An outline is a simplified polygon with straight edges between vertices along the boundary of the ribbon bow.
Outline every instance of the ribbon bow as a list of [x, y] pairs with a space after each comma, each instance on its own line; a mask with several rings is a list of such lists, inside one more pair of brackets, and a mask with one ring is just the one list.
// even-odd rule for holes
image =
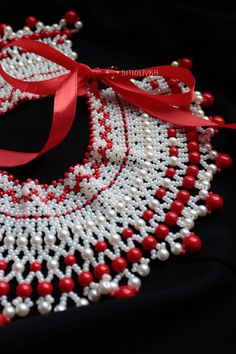
[[[111, 69], [92, 69], [88, 66], [74, 61], [57, 50], [43, 43], [32, 40], [27, 39], [23, 40], [19, 40], [9, 43], [4, 49], [13, 46], [17, 46], [41, 56], [67, 69], [68, 73], [50, 79], [39, 81], [29, 82], [17, 79], [6, 73], [0, 64], [0, 75], [11, 85], [19, 90], [42, 96], [55, 95], [54, 104], [54, 110], [50, 132], [47, 140], [43, 148], [38, 152], [31, 153], [7, 150], [0, 149], [0, 166], [5, 167], [12, 167], [26, 164], [47, 152], [61, 143], [69, 132], [73, 123], [76, 110], [77, 96], [81, 96], [85, 95], [88, 89], [93, 82], [99, 80], [124, 97], [127, 101], [143, 110], [154, 117], [177, 126], [190, 127], [204, 126], [221, 127], [236, 129], [236, 124], [218, 124], [199, 117], [180, 108], [190, 104], [193, 100], [195, 80], [191, 72], [185, 68], [170, 66], [158, 66], [145, 69], [137, 70], [120, 71]], [[137, 87], [130, 79], [152, 75], [154, 72], [166, 78], [176, 78], [189, 87], [189, 92], [167, 95], [157, 95], [151, 94]]]

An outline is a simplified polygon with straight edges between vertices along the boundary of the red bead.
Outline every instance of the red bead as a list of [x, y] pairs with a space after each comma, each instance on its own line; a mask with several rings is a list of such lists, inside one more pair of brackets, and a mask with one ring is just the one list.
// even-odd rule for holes
[[168, 168], [167, 168], [166, 172], [166, 176], [169, 178], [173, 178], [175, 174], [176, 170], [174, 168], [170, 167]]
[[166, 190], [163, 188], [161, 187], [157, 189], [155, 193], [155, 195], [158, 199], [162, 199], [165, 195], [166, 194]]
[[180, 66], [185, 68], [187, 69], [191, 69], [193, 64], [192, 59], [190, 58], [182, 58], [178, 60], [178, 62]]
[[172, 88], [174, 87], [178, 87], [178, 83], [179, 83], [177, 79], [173, 78], [171, 78], [167, 80], [167, 84]]
[[206, 204], [207, 208], [211, 211], [216, 211], [222, 208], [224, 203], [223, 200], [223, 199], [220, 195], [212, 193], [209, 193], [208, 197], [206, 199]]
[[179, 200], [184, 203], [187, 203], [190, 197], [190, 193], [186, 190], [179, 190], [179, 192], [177, 194], [176, 199]]
[[62, 33], [64, 35], [69, 38], [73, 35], [72, 34], [71, 30], [67, 29], [64, 29]]
[[28, 26], [30, 28], [34, 28], [39, 21], [35, 16], [30, 16], [26, 18], [25, 22], [26, 26]]
[[148, 221], [153, 218], [154, 213], [150, 210], [148, 209], [144, 211], [143, 214], [143, 219], [147, 221]]
[[150, 83], [151, 86], [153, 90], [157, 88], [159, 88], [159, 84], [156, 80], [152, 80]]
[[64, 261], [67, 266], [71, 266], [76, 263], [76, 257], [73, 255], [69, 255], [65, 257]]
[[19, 296], [25, 298], [30, 297], [32, 293], [32, 286], [30, 284], [26, 283], [23, 283], [19, 284], [16, 288], [16, 292], [18, 297]]
[[167, 134], [168, 132], [168, 137], [176, 137], [176, 129], [174, 128], [168, 128]]
[[199, 150], [199, 143], [196, 141], [189, 141], [187, 145], [188, 147], [189, 152], [193, 152], [194, 151], [198, 152]]
[[153, 249], [155, 249], [155, 248], [157, 244], [157, 243], [156, 239], [152, 236], [147, 236], [143, 239], [142, 243], [142, 247], [146, 250], [149, 251]]
[[183, 247], [186, 252], [191, 253], [195, 253], [200, 251], [202, 247], [202, 242], [200, 238], [194, 233], [190, 233], [190, 234], [185, 237], [184, 236], [183, 243]]
[[160, 225], [156, 227], [155, 232], [155, 236], [160, 239], [164, 239], [168, 236], [169, 232], [169, 228], [165, 225]]
[[9, 283], [3, 280], [1, 280], [0, 283], [0, 296], [6, 295], [8, 294], [10, 290], [10, 286]]
[[50, 38], [52, 35], [52, 33], [48, 31], [44, 31], [43, 33], [42, 31], [42, 37], [45, 38]]
[[191, 176], [185, 176], [183, 179], [183, 187], [187, 189], [191, 189], [194, 188], [195, 184], [195, 178]]
[[62, 38], [59, 38], [57, 41], [57, 44], [62, 44], [66, 41]]
[[98, 241], [95, 246], [97, 251], [100, 252], [104, 252], [107, 248], [107, 243], [104, 241]]
[[7, 322], [6, 319], [5, 314], [4, 316], [1, 312], [0, 315], [0, 327], [4, 326], [6, 323]]
[[42, 36], [38, 33], [33, 33], [31, 37], [31, 38], [35, 40], [39, 40], [41, 37]]
[[189, 175], [193, 177], [197, 177], [199, 170], [199, 168], [197, 166], [193, 165], [189, 165], [187, 168], [186, 174]]
[[198, 164], [200, 161], [201, 157], [199, 152], [193, 151], [194, 152], [190, 152], [188, 156], [189, 160], [190, 163], [193, 164]]
[[97, 279], [101, 279], [104, 274], [110, 274], [110, 268], [105, 264], [98, 264], [94, 269], [94, 274]]
[[178, 148], [174, 146], [173, 146], [169, 148], [169, 155], [172, 156], [178, 156]]
[[78, 20], [78, 16], [76, 12], [74, 11], [69, 11], [64, 15], [65, 21], [66, 19], [67, 24], [73, 24]]
[[78, 283], [83, 287], [89, 286], [91, 282], [92, 282], [94, 278], [93, 279], [93, 275], [92, 273], [87, 271], [84, 271], [80, 273], [78, 277]]
[[138, 290], [133, 287], [128, 285], [123, 285], [121, 286], [120, 286], [118, 290], [115, 293], [115, 297], [120, 298], [129, 298], [135, 296], [137, 292], [137, 291]]
[[41, 271], [42, 267], [41, 263], [37, 262], [33, 262], [30, 266], [30, 270], [34, 272]]
[[180, 201], [178, 200], [174, 200], [176, 201], [173, 201], [170, 207], [170, 210], [178, 214], [180, 214], [184, 208], [184, 204]]
[[130, 249], [127, 253], [126, 255], [129, 262], [134, 263], [139, 262], [142, 256], [142, 252], [139, 248], [133, 247], [135, 248]]
[[165, 216], [165, 222], [168, 226], [172, 226], [176, 225], [176, 224], [178, 220], [178, 214], [174, 212], [170, 211], [171, 212], [167, 212]]
[[188, 141], [197, 141], [198, 139], [198, 135], [196, 131], [195, 130], [191, 130], [187, 133], [187, 137]]
[[122, 237], [125, 239], [127, 239], [133, 236], [133, 230], [130, 228], [125, 228], [122, 232]]
[[6, 270], [7, 266], [7, 262], [4, 260], [0, 260], [0, 270]]
[[69, 277], [65, 277], [61, 279], [60, 280], [58, 284], [61, 291], [61, 292], [65, 292], [67, 293], [73, 291], [75, 284], [73, 279]]
[[127, 265], [127, 260], [126, 262], [125, 258], [121, 257], [119, 257], [115, 258], [112, 262], [112, 267], [114, 271], [118, 273], [124, 271], [126, 269]]
[[37, 286], [37, 291], [40, 296], [44, 296], [52, 294], [53, 290], [53, 287], [51, 283], [46, 281], [44, 281], [40, 282]]
[[202, 106], [211, 106], [214, 102], [214, 97], [212, 93], [208, 92], [205, 92], [202, 94], [203, 98]]
[[212, 122], [219, 124], [225, 124], [225, 119], [221, 116], [212, 116], [211, 119]]
[[216, 158], [215, 161], [216, 165], [218, 168], [219, 169], [226, 169], [231, 167], [232, 165], [232, 159], [229, 155], [221, 153], [219, 153]]

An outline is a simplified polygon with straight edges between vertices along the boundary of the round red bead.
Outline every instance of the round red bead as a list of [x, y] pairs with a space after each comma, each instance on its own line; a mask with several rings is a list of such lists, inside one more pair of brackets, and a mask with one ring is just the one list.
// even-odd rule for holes
[[135, 247], [131, 249], [126, 253], [128, 261], [132, 263], [136, 263], [136, 262], [140, 261], [140, 260], [142, 256], [142, 251], [138, 248]]
[[167, 84], [172, 88], [174, 87], [178, 87], [178, 83], [179, 83], [177, 79], [173, 78], [171, 78], [167, 80]]
[[186, 252], [191, 253], [195, 253], [200, 251], [202, 246], [202, 242], [200, 238], [194, 233], [190, 233], [190, 234], [185, 237], [184, 236], [183, 243], [183, 247]]
[[198, 152], [199, 150], [199, 143], [196, 141], [189, 141], [187, 145], [188, 147], [189, 152], [193, 152], [194, 151]]
[[224, 203], [223, 200], [223, 199], [220, 195], [212, 193], [210, 193], [206, 199], [206, 205], [208, 209], [212, 211], [216, 211], [222, 208]]
[[74, 11], [67, 11], [65, 15], [64, 16], [65, 19], [68, 24], [73, 24], [78, 20], [78, 16], [76, 12]]
[[189, 165], [187, 168], [187, 175], [189, 175], [193, 177], [197, 177], [199, 170], [199, 168], [197, 166], [193, 165]]
[[212, 122], [219, 124], [225, 124], [225, 119], [221, 116], [212, 116], [211, 119]]
[[91, 282], [92, 282], [94, 278], [93, 279], [93, 275], [92, 273], [87, 271], [85, 271], [81, 272], [78, 276], [78, 283], [83, 287], [89, 286]]
[[153, 212], [153, 211], [147, 209], [147, 211], [146, 209], [143, 213], [143, 219], [147, 221], [148, 221], [153, 218], [154, 213]]
[[179, 200], [174, 200], [176, 201], [173, 201], [170, 207], [170, 210], [178, 214], [181, 213], [184, 208], [184, 204]]
[[214, 97], [212, 93], [208, 92], [205, 92], [201, 95], [203, 96], [203, 100], [202, 105], [205, 106], [211, 106], [214, 102]]
[[179, 190], [179, 192], [177, 194], [176, 199], [179, 200], [184, 203], [187, 203], [190, 197], [190, 193], [186, 190]]
[[127, 239], [133, 236], [133, 230], [130, 228], [125, 228], [122, 232], [122, 237], [125, 239]]
[[187, 58], [182, 58], [178, 60], [178, 62], [180, 66], [185, 68], [187, 69], [191, 69], [193, 64], [192, 60], [193, 59], [189, 58], [185, 57]]
[[156, 239], [152, 236], [147, 236], [143, 239], [142, 243], [142, 247], [146, 250], [149, 251], [153, 249], [155, 249], [155, 248], [157, 244], [157, 243]]
[[105, 264], [98, 264], [94, 269], [94, 274], [97, 279], [101, 279], [104, 274], [110, 274], [110, 270], [109, 266], [108, 266]]
[[178, 156], [178, 148], [174, 146], [173, 146], [169, 148], [169, 155], [172, 156]]
[[215, 160], [216, 164], [216, 166], [220, 169], [226, 169], [231, 167], [232, 165], [232, 159], [229, 155], [221, 153], [219, 153], [216, 158]]
[[64, 261], [67, 266], [71, 266], [76, 263], [76, 257], [73, 255], [69, 255], [65, 257]]
[[35, 16], [28, 16], [25, 21], [27, 27], [28, 26], [30, 28], [34, 28], [39, 21], [38, 20]]
[[171, 212], [167, 212], [165, 216], [165, 222], [168, 226], [172, 226], [176, 225], [176, 224], [178, 220], [178, 214], [174, 212], [170, 211]]
[[61, 279], [60, 280], [58, 284], [61, 291], [61, 292], [65, 292], [67, 293], [73, 291], [75, 284], [73, 279], [69, 277], [65, 277]]
[[201, 157], [199, 152], [193, 151], [194, 152], [190, 152], [188, 156], [189, 158], [189, 162], [192, 164], [198, 164], [200, 161]]
[[99, 241], [95, 244], [97, 245], [95, 246], [97, 251], [100, 252], [104, 252], [107, 248], [107, 243], [104, 241]]
[[10, 286], [9, 283], [3, 280], [1, 280], [0, 283], [0, 296], [6, 295], [8, 294], [10, 290]]
[[0, 270], [6, 270], [7, 266], [7, 262], [4, 260], [0, 260]]
[[160, 225], [156, 227], [155, 232], [156, 237], [160, 239], [164, 239], [168, 236], [169, 232], [169, 228], [165, 225]]
[[22, 298], [30, 297], [32, 293], [32, 286], [30, 284], [26, 283], [23, 283], [19, 284], [16, 288], [16, 290], [17, 296], [24, 297]]
[[175, 137], [176, 135], [176, 129], [174, 128], [168, 128], [167, 135], [168, 133], [168, 137]]
[[174, 168], [170, 167], [168, 168], [167, 168], [166, 172], [166, 176], [169, 178], [173, 178], [175, 174], [176, 170]]
[[157, 189], [155, 193], [155, 195], [158, 199], [162, 199], [165, 195], [166, 194], [166, 190], [163, 188], [161, 187]]
[[40, 282], [37, 286], [37, 291], [40, 296], [44, 296], [52, 294], [53, 290], [53, 287], [51, 283], [46, 281], [44, 281]]
[[121, 286], [120, 286], [118, 290], [115, 293], [115, 297], [120, 298], [129, 298], [135, 296], [137, 292], [137, 291], [138, 290], [133, 287], [128, 285], [123, 285]]
[[127, 262], [125, 258], [121, 257], [119, 257], [115, 258], [112, 262], [112, 267], [114, 271], [118, 273], [123, 271], [125, 270], [127, 266]]
[[190, 130], [187, 134], [187, 138], [189, 142], [192, 141], [197, 141], [198, 139], [198, 135], [196, 131], [194, 130]]
[[71, 30], [67, 29], [64, 29], [62, 33], [64, 35], [69, 38], [73, 35], [72, 34]]
[[183, 179], [183, 187], [187, 189], [191, 189], [194, 188], [195, 184], [195, 178], [191, 176], [185, 176]]
[[30, 270], [34, 272], [40, 271], [42, 268], [42, 267], [41, 263], [37, 262], [33, 262], [30, 266]]

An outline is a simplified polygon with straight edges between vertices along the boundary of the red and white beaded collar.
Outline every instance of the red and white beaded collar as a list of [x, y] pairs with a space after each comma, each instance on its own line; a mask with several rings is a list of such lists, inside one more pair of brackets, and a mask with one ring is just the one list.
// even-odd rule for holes
[[[216, 172], [231, 166], [231, 158], [212, 149], [210, 139], [218, 130], [211, 128], [184, 129], [176, 127], [154, 118], [126, 101], [110, 88], [100, 90], [88, 90], [87, 96], [90, 113], [90, 142], [82, 164], [77, 164], [65, 173], [65, 177], [46, 186], [35, 180], [28, 179], [21, 184], [4, 170], [0, 174], [0, 326], [14, 318], [26, 316], [36, 308], [40, 314], [47, 314], [53, 311], [63, 311], [72, 303], [77, 307], [98, 301], [102, 295], [125, 299], [133, 296], [140, 290], [141, 278], [150, 274], [150, 260], [166, 261], [171, 254], [178, 255], [197, 252], [201, 249], [201, 239], [192, 231], [198, 216], [204, 216], [222, 207], [223, 201], [219, 195], [209, 192], [211, 180]], [[0, 25], [1, 36], [0, 47], [17, 38], [31, 38], [55, 47], [73, 59], [78, 55], [72, 51], [69, 37], [82, 26], [75, 12], [69, 11], [58, 24], [46, 26], [33, 17], [27, 18], [25, 27], [14, 34], [10, 26]], [[7, 71], [17, 78], [43, 80], [65, 71], [58, 71], [58, 66], [31, 53], [26, 53], [14, 47], [8, 48], [1, 58]], [[149, 76], [141, 80], [132, 80], [137, 86], [148, 92], [160, 95], [182, 92], [187, 89], [182, 83], [174, 79], [165, 80], [163, 76]], [[0, 115], [4, 114], [21, 101], [40, 97], [33, 94], [25, 93], [15, 89], [0, 77]], [[196, 115], [222, 124], [222, 116], [206, 117], [202, 107], [213, 103], [213, 96], [208, 93], [195, 92], [195, 100], [188, 108]], [[187, 58], [171, 63], [175, 66], [191, 67], [191, 60]]]

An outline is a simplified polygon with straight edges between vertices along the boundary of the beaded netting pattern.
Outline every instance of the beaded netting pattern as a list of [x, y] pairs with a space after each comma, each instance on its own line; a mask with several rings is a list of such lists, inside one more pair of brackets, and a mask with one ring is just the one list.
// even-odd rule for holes
[[[216, 171], [230, 166], [231, 161], [228, 155], [218, 153], [212, 149], [211, 138], [217, 131], [211, 128], [184, 129], [175, 127], [154, 118], [128, 103], [111, 88], [101, 90], [95, 89], [87, 91], [90, 134], [89, 145], [82, 164], [77, 164], [66, 172], [64, 178], [52, 182], [48, 187], [30, 178], [21, 184], [5, 171], [0, 172], [0, 324], [5, 324], [14, 318], [23, 317], [31, 313], [47, 314], [53, 311], [62, 311], [72, 305], [79, 307], [99, 300], [102, 296], [120, 298], [132, 297], [140, 290], [141, 279], [150, 273], [150, 260], [166, 261], [171, 254], [178, 255], [197, 252], [201, 249], [201, 239], [192, 231], [196, 219], [220, 208], [224, 203], [220, 196], [209, 191], [212, 178]], [[41, 41], [54, 47], [75, 60], [77, 55], [72, 51], [70, 37], [72, 33], [79, 30], [82, 25], [76, 14], [70, 10], [58, 24], [46, 26], [32, 17], [28, 18], [28, 25], [14, 34], [10, 26], [2, 26], [1, 46], [16, 38], [30, 38]], [[1, 59], [4, 69], [13, 76], [26, 80], [44, 80], [64, 73], [65, 69], [34, 54], [12, 47], [3, 53]], [[135, 84], [153, 94], [164, 95], [189, 90], [180, 81], [150, 75], [142, 80], [132, 80]], [[3, 115], [21, 101], [40, 98], [39, 96], [26, 93], [14, 89], [0, 77], [0, 114]], [[223, 117], [206, 117], [202, 107], [212, 102], [212, 94], [195, 92], [195, 100], [187, 109], [201, 117], [221, 122]], [[190, 66], [191, 61], [187, 58], [171, 63], [175, 65]]]

